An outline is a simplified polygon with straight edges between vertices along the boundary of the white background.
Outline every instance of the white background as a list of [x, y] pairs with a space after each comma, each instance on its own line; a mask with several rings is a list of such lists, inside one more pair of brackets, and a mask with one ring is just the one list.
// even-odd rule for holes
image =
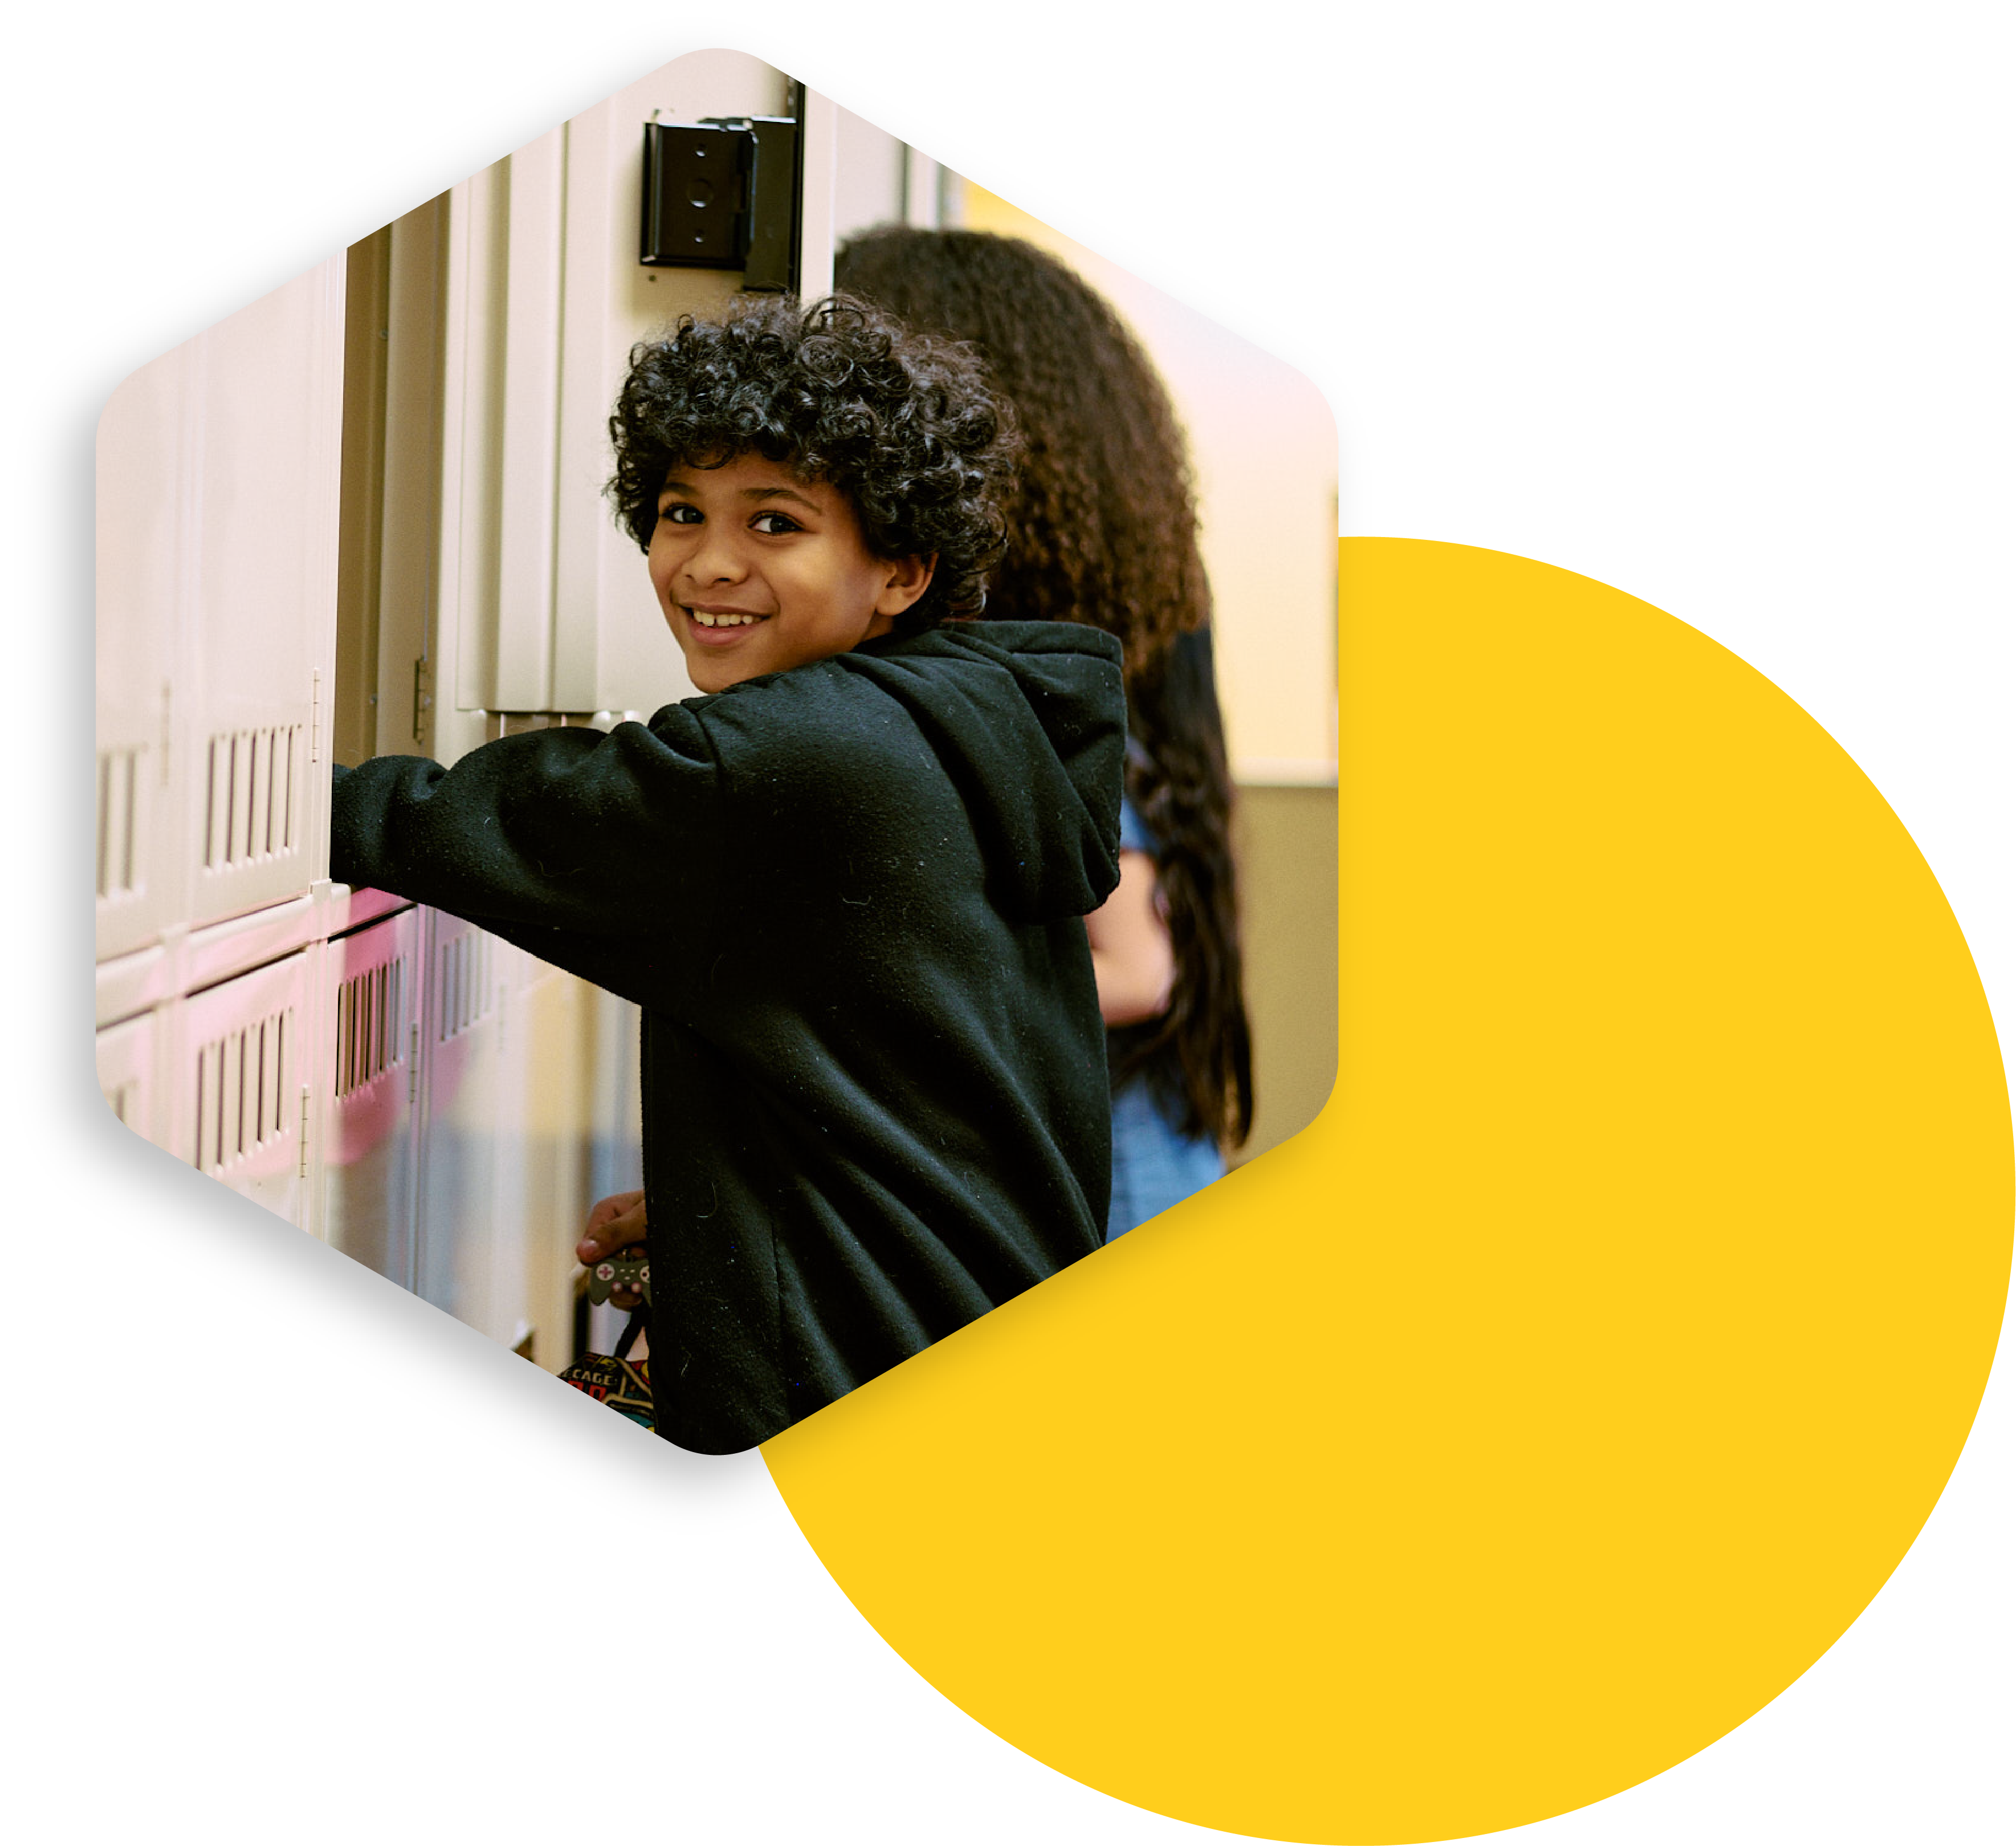
[[[1345, 529], [1485, 544], [1568, 566], [1646, 597], [1735, 648], [1815, 713], [1885, 791], [1943, 882], [2006, 1028], [2016, 970], [2011, 883], [2011, 46], [2000, 5], [1394, 1], [1339, 7], [864, 5], [489, 6], [353, 0], [338, 9], [106, 2], [12, 27], [5, 81], [9, 208], [5, 519], [13, 651], [9, 1145], [8, 1449], [11, 1834], [22, 1840], [877, 1841], [1174, 1841], [1202, 1832], [1121, 1806], [1024, 1758], [945, 1705], [865, 1628], [804, 1547], [757, 1460], [685, 1462], [463, 1329], [115, 1131], [95, 1101], [87, 1047], [91, 424], [110, 387], [143, 360], [682, 50], [723, 43], [761, 55], [1300, 366], [1327, 391], [1343, 433]], [[1651, 1784], [1527, 1831], [1536, 1842], [1984, 1842], [2010, 1836], [2013, 1408], [2006, 1364], [1947, 1495], [1888, 1589], [1823, 1660], [1750, 1725]]]

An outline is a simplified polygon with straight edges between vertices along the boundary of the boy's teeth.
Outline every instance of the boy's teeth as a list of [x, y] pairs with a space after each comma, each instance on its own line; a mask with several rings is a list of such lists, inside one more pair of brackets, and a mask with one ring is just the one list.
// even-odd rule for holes
[[699, 625], [711, 627], [752, 624], [759, 618], [752, 615], [713, 614], [695, 611], [693, 616]]

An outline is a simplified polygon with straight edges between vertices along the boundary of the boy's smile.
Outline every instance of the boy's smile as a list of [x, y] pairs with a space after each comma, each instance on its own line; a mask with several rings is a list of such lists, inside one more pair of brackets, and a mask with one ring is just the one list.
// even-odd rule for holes
[[696, 687], [707, 693], [850, 650], [863, 641], [886, 633], [930, 586], [934, 561], [877, 559], [867, 548], [851, 502], [831, 483], [802, 479], [787, 466], [748, 452], [716, 468], [675, 464], [661, 489], [647, 556], [650, 579]]

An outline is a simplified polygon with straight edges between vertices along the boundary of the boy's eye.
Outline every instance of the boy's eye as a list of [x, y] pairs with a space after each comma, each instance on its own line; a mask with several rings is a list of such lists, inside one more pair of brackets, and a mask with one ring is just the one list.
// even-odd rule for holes
[[657, 515], [660, 519], [677, 524], [699, 524], [702, 517], [698, 508], [687, 503], [675, 502], [661, 508]]
[[751, 522], [752, 528], [766, 535], [779, 535], [783, 533], [801, 529], [795, 521], [781, 512], [765, 511], [756, 514]]

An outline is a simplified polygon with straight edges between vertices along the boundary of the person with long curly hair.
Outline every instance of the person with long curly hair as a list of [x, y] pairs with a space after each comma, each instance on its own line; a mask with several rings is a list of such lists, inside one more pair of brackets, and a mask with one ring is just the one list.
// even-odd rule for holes
[[610, 492], [700, 694], [613, 730], [549, 728], [492, 741], [453, 765], [382, 757], [338, 776], [332, 838], [332, 875], [437, 905], [642, 1006], [644, 1190], [600, 1202], [578, 1252], [596, 1265], [642, 1240], [651, 1285], [648, 1418], [661, 1436], [705, 1453], [751, 1447], [1099, 1246], [1107, 1200], [1109, 1138], [1100, 1011], [1083, 918], [1117, 882], [1125, 708], [1119, 643], [1085, 629], [965, 622], [1000, 545], [1013, 431], [972, 355], [855, 304], [747, 297], [719, 321], [690, 319], [636, 350], [611, 425], [617, 463]]
[[861, 234], [837, 254], [837, 283], [920, 329], [971, 344], [1014, 408], [1024, 449], [1006, 507], [1007, 547], [990, 581], [985, 618], [1090, 625], [1119, 638], [1125, 661], [1129, 734], [1120, 886], [1088, 922], [1109, 1047], [1114, 1125], [1114, 1179], [1107, 1235], [1118, 1235], [1222, 1174], [1222, 1152], [1247, 1138], [1254, 1109], [1250, 1031], [1243, 993], [1237, 878], [1230, 841], [1233, 793], [1211, 657], [1211, 592], [1199, 551], [1196, 498], [1186, 447], [1165, 387], [1137, 341], [1105, 300], [1065, 265], [1024, 241], [978, 232], [886, 226]]

